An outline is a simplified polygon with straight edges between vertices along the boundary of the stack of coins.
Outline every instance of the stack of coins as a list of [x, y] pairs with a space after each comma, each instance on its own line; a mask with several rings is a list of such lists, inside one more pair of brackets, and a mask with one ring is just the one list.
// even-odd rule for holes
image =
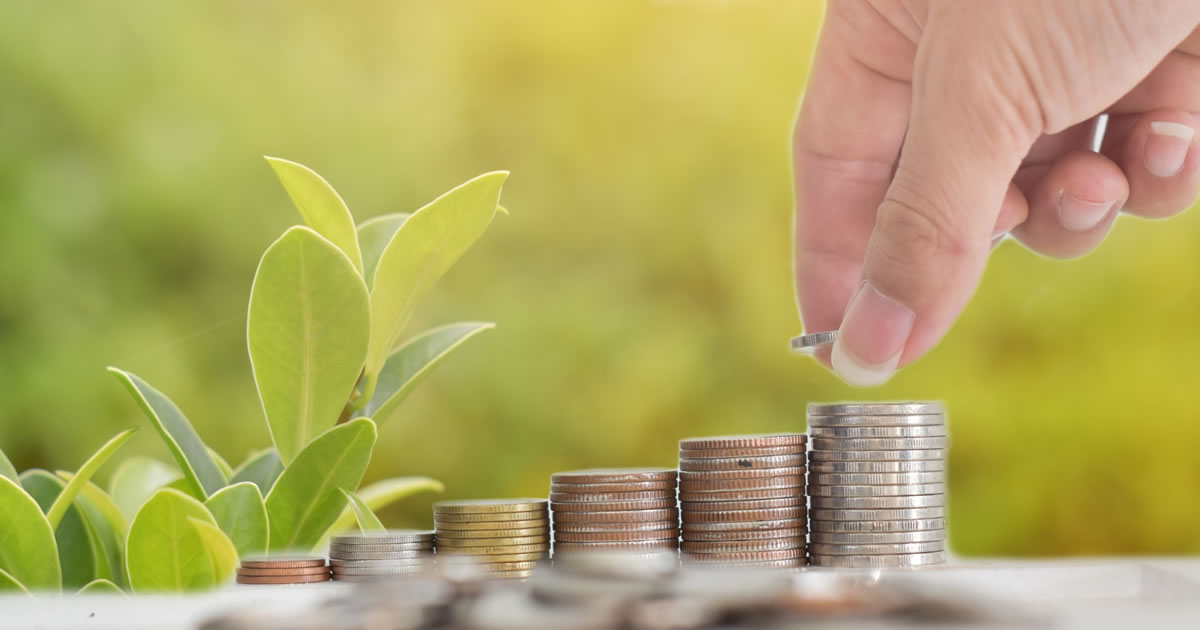
[[672, 468], [635, 468], [631, 469], [593, 469], [554, 473], [551, 478], [551, 504], [554, 520], [554, 552], [556, 558], [579, 552], [619, 552], [633, 558], [644, 552], [647, 559], [660, 559], [663, 553], [675, 554], [678, 548], [679, 528], [679, 514], [676, 502], [677, 472]]
[[948, 443], [944, 406], [939, 403], [809, 404], [808, 422], [811, 439], [809, 489], [811, 496], [811, 561], [814, 566], [863, 568], [918, 567], [945, 562], [945, 454]]
[[549, 523], [546, 499], [492, 499], [488, 500], [440, 501], [433, 506], [439, 556], [467, 556], [491, 578], [526, 578], [531, 575], [538, 561], [547, 558], [550, 546]]
[[329, 554], [334, 579], [344, 581], [377, 581], [420, 572], [432, 563], [434, 548], [434, 532], [425, 530], [389, 530], [385, 531], [370, 531], [337, 536], [331, 540]]
[[805, 453], [807, 437], [803, 434], [728, 436], [680, 440], [680, 501], [682, 516], [682, 549], [685, 561], [730, 566], [738, 565], [786, 568], [806, 566], [805, 538], [806, 534]]
[[249, 558], [243, 559], [237, 571], [236, 580], [238, 584], [299, 584], [328, 581], [330, 577], [330, 568], [322, 557], [305, 557], [271, 556], [273, 557]]

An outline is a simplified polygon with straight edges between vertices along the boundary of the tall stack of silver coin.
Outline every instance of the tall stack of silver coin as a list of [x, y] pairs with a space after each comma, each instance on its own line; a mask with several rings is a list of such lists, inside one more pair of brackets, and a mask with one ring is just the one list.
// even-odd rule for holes
[[800, 567], [806, 565], [805, 453], [806, 435], [797, 433], [784, 434], [727, 436], [685, 439], [680, 441], [679, 469], [683, 559], [687, 562], [726, 566], [750, 566], [784, 568]]
[[555, 563], [572, 553], [616, 552], [632, 557], [655, 557], [666, 552], [673, 557], [677, 554], [679, 533], [679, 517], [676, 500], [677, 470], [661, 468], [630, 468], [626, 469], [592, 469], [554, 473], [551, 478], [550, 504], [553, 517]]
[[434, 559], [434, 532], [423, 530], [390, 530], [363, 532], [335, 537], [331, 540], [329, 553], [333, 579], [344, 581], [373, 581], [417, 573], [428, 567]]
[[900, 403], [809, 404], [807, 413], [809, 431], [810, 561], [813, 566], [859, 568], [919, 567], [945, 562], [945, 457], [948, 441], [943, 404], [935, 402], [904, 402]]

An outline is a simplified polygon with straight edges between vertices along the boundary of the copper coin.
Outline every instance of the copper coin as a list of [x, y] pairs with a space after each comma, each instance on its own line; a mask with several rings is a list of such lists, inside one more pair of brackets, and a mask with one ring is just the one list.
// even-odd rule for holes
[[567, 532], [555, 532], [555, 543], [566, 542], [630, 542], [673, 539], [679, 538], [680, 529], [663, 529], [659, 530], [627, 532], [597, 532], [589, 533]]
[[591, 503], [610, 502], [675, 499], [675, 489], [670, 490], [602, 493], [584, 494], [554, 492], [550, 493], [550, 501], [557, 503]]
[[805, 548], [796, 548], [783, 550], [765, 551], [737, 552], [694, 554], [684, 554], [684, 558], [689, 561], [703, 563], [711, 562], [715, 563], [730, 562], [753, 562], [795, 559], [805, 557], [806, 553]]
[[522, 553], [531, 553], [549, 551], [550, 545], [547, 541], [542, 543], [505, 545], [480, 547], [449, 547], [439, 548], [439, 555], [506, 555]]
[[680, 471], [680, 481], [710, 481], [730, 479], [743, 479], [785, 476], [804, 476], [806, 472], [806, 466], [796, 466], [792, 467], [758, 469], [751, 468], [736, 470], [690, 471]]
[[556, 513], [554, 522], [556, 526], [560, 523], [609, 523], [656, 522], [666, 520], [673, 520], [678, 521], [680, 512], [677, 507], [663, 509], [614, 511], [576, 512], [563, 511]]
[[582, 494], [589, 494], [611, 492], [632, 492], [662, 490], [675, 490], [677, 483], [675, 479], [670, 480], [612, 483], [567, 483], [555, 482], [551, 484], [551, 492], [564, 492]]
[[449, 548], [482, 547], [497, 547], [517, 545], [529, 545], [549, 542], [548, 532], [543, 532], [539, 535], [498, 538], [447, 538], [439, 539], [438, 544], [439, 551]]
[[739, 490], [751, 490], [775, 488], [793, 488], [805, 485], [805, 475], [797, 475], [739, 479], [717, 480], [684, 480], [679, 483], [679, 492], [705, 492]]
[[766, 457], [752, 457], [705, 459], [689, 459], [681, 458], [679, 462], [681, 471], [711, 471], [797, 467], [806, 465], [806, 456], [802, 455], [790, 455]]
[[681, 492], [679, 498], [680, 502], [718, 502], [772, 499], [805, 496], [805, 486], [796, 487], [776, 488], [756, 490], [737, 490], [721, 492]]
[[748, 448], [718, 448], [698, 450], [680, 450], [680, 457], [688, 459], [709, 459], [795, 455], [800, 455], [806, 452], [805, 445]]
[[801, 445], [807, 443], [807, 436], [802, 433], [779, 433], [775, 434], [755, 434], [686, 438], [679, 441], [680, 450], [731, 448], [750, 448]]
[[581, 523], [565, 522], [556, 522], [554, 528], [556, 534], [562, 532], [583, 533], [652, 531], [675, 528], [679, 526], [678, 518], [669, 520], [642, 522], [598, 522], [594, 523], [586, 522]]
[[741, 531], [759, 531], [783, 529], [802, 528], [806, 527], [806, 513], [798, 517], [779, 519], [769, 519], [742, 521], [699, 522], [691, 520], [683, 521], [682, 528], [684, 536], [688, 536], [690, 532], [718, 532]]
[[325, 558], [321, 557], [307, 556], [288, 556], [253, 557], [246, 558], [241, 561], [241, 567], [273, 568], [308, 567], [321, 566], [325, 565]]
[[815, 520], [811, 521], [810, 526], [813, 532], [844, 533], [887, 533], [934, 530], [941, 530], [945, 528], [945, 518], [923, 518], [921, 519], [870, 521], [833, 521]]
[[704, 512], [694, 512], [684, 511], [684, 523], [697, 522], [732, 522], [765, 521], [806, 518], [807, 514], [806, 508], [797, 507], [762, 510], [735, 510]]
[[682, 542], [680, 547], [683, 552], [691, 554], [738, 553], [800, 549], [805, 548], [805, 540], [803, 536], [796, 537], [739, 541], [701, 542], [691, 541]]
[[699, 502], [687, 502], [686, 509], [691, 512], [704, 511], [757, 510], [790, 507], [804, 507], [807, 502], [807, 497], [801, 493], [795, 496], [771, 499]]
[[438, 521], [437, 534], [443, 537], [448, 531], [459, 532], [470, 532], [492, 530], [542, 528], [548, 527], [550, 522], [548, 518], [530, 520], [479, 522], [454, 522]]
[[575, 543], [564, 542], [555, 544], [555, 553], [570, 552], [576, 551], [583, 552], [616, 551], [636, 551], [652, 549], [676, 549], [679, 542], [675, 539], [663, 540], [631, 542], [609, 542]]
[[526, 520], [539, 520], [548, 518], [548, 511], [544, 508], [534, 511], [515, 512], [505, 513], [484, 513], [480, 514], [466, 513], [434, 513], [435, 528], [442, 528], [444, 523], [496, 522]]
[[664, 509], [669, 509], [676, 506], [676, 499], [672, 497], [668, 499], [649, 499], [634, 501], [575, 503], [555, 502], [551, 504], [556, 519], [561, 512], [588, 512], [629, 511]]
[[329, 567], [323, 566], [315, 566], [313, 567], [271, 568], [241, 567], [237, 569], [237, 575], [250, 576], [287, 576], [314, 575], [329, 571]]
[[548, 526], [514, 529], [488, 530], [445, 530], [439, 533], [438, 542], [448, 539], [478, 538], [507, 538], [529, 536], [545, 536], [549, 530]]
[[802, 527], [788, 529], [774, 529], [747, 531], [684, 531], [682, 539], [688, 542], [721, 542], [741, 540], [764, 540], [786, 538], [796, 538], [803, 539], [808, 531]]
[[529, 512], [545, 509], [547, 503], [546, 499], [528, 498], [519, 498], [515, 499], [484, 499], [439, 501], [433, 505], [434, 514], [484, 514]]
[[613, 483], [655, 481], [670, 481], [677, 478], [677, 471], [672, 468], [597, 468], [554, 473], [551, 477], [552, 483]]
[[331, 575], [328, 571], [320, 574], [291, 576], [247, 576], [237, 575], [236, 582], [240, 584], [300, 584], [322, 582], [331, 580]]

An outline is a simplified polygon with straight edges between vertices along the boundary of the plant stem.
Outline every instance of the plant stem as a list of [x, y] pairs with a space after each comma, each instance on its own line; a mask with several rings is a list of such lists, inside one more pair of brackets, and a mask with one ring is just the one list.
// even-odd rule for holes
[[359, 411], [367, 405], [373, 396], [377, 381], [377, 375], [368, 375], [360, 374], [359, 381], [361, 384], [364, 375], [366, 376], [366, 382], [361, 391], [356, 390], [346, 405], [338, 421], [339, 424], [349, 421], [355, 412]]

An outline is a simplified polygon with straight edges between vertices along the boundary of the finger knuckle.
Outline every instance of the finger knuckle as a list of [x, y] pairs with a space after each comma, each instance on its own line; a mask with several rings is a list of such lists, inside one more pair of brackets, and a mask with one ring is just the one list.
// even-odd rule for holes
[[951, 207], [937, 199], [921, 194], [916, 187], [893, 185], [878, 218], [878, 228], [887, 236], [878, 243], [877, 252], [886, 264], [900, 272], [935, 272], [970, 256], [975, 241], [957, 219]]

